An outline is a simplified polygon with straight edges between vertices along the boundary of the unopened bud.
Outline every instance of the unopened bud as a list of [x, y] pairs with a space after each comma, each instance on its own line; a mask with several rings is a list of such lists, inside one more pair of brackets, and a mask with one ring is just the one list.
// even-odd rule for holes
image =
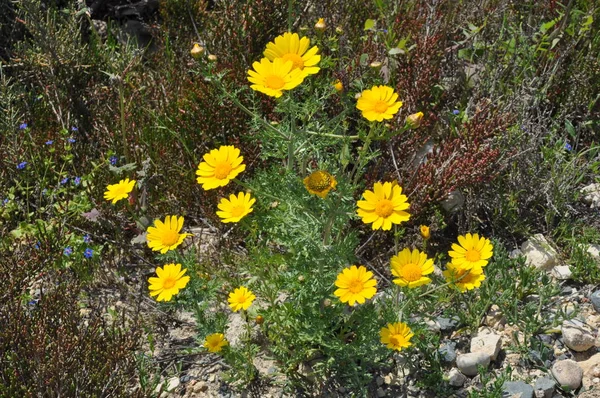
[[382, 64], [382, 62], [378, 61], [372, 61], [369, 66], [373, 69], [377, 69], [381, 68]]
[[325, 307], [329, 307], [333, 304], [332, 303], [330, 299], [325, 299], [323, 302], [323, 306]]
[[429, 227], [425, 225], [421, 225], [420, 227], [420, 231], [421, 235], [424, 240], [428, 240], [430, 237], [430, 229]]
[[337, 34], [341, 34], [344, 33], [343, 28], [341, 26], [337, 26], [335, 30]]
[[217, 56], [213, 54], [209, 54], [211, 55], [208, 55], [208, 60], [211, 62], [216, 62], [218, 58], [217, 57]]
[[259, 315], [257, 317], [256, 315], [255, 322], [258, 326], [259, 325], [263, 324], [264, 320], [263, 316]]
[[326, 25], [324, 20], [323, 18], [319, 18], [317, 22], [314, 26], [314, 27], [317, 32], [321, 33], [326, 29]]
[[341, 92], [344, 88], [344, 87], [341, 81], [340, 80], [336, 80], [333, 84], [334, 87], [337, 92]]
[[203, 47], [198, 43], [194, 43], [193, 47], [190, 52], [191, 55], [196, 59], [200, 58], [204, 53], [205, 52], [205, 48]]
[[306, 278], [302, 275], [299, 275], [301, 276], [297, 276], [299, 277], [297, 278], [299, 282], [303, 282], [305, 279]]
[[414, 129], [420, 127], [423, 116], [423, 112], [418, 112], [408, 116], [406, 119], [406, 123], [407, 123], [409, 127]]

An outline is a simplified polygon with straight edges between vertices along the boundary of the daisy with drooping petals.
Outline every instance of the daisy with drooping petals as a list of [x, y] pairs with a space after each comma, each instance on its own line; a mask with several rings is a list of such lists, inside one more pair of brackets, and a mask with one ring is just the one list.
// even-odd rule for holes
[[478, 266], [483, 267], [487, 265], [489, 260], [493, 254], [493, 246], [489, 240], [476, 234], [467, 233], [466, 235], [458, 236], [458, 244], [452, 244], [452, 250], [448, 252], [449, 256], [452, 257], [452, 264], [468, 269]]
[[290, 90], [301, 84], [306, 76], [305, 72], [299, 69], [293, 69], [293, 62], [285, 60], [281, 58], [277, 58], [272, 61], [264, 57], [260, 62], [253, 62], [253, 70], [249, 70], [247, 80], [254, 84], [250, 86], [253, 90], [258, 91], [270, 96], [278, 98], [282, 95], [284, 90]]
[[148, 227], [147, 232], [147, 242], [149, 247], [154, 251], [159, 251], [163, 254], [178, 247], [187, 236], [192, 236], [188, 233], [179, 233], [183, 226], [184, 220], [183, 216], [166, 216], [164, 223], [160, 219], [154, 220], [153, 226]]
[[240, 150], [232, 146], [222, 146], [218, 149], [214, 149], [203, 156], [204, 161], [200, 163], [196, 172], [198, 184], [202, 184], [202, 188], [205, 190], [213, 189], [227, 185], [232, 179], [245, 170], [246, 166], [243, 163], [243, 156], [240, 156]]
[[235, 312], [242, 310], [247, 310], [252, 304], [256, 297], [252, 292], [245, 287], [241, 286], [229, 294], [228, 300], [230, 308]]
[[228, 341], [227, 341], [222, 333], [215, 333], [207, 336], [203, 345], [208, 351], [212, 353], [216, 353], [221, 351], [223, 347], [228, 345]]
[[485, 280], [485, 276], [483, 272], [483, 268], [480, 266], [474, 266], [469, 269], [450, 263], [447, 263], [447, 268], [443, 273], [444, 278], [452, 285], [457, 287], [461, 293], [465, 292], [467, 290], [471, 290], [480, 287], [483, 280]]
[[120, 181], [116, 184], [108, 185], [106, 190], [104, 194], [104, 199], [111, 201], [113, 205], [119, 200], [128, 198], [130, 193], [133, 189], [136, 182], [134, 179], [130, 181], [127, 177], [126, 179]]
[[357, 213], [362, 219], [363, 223], [367, 224], [372, 223], [372, 230], [380, 229], [387, 230], [391, 229], [392, 224], [397, 224], [409, 220], [410, 214], [406, 211], [410, 206], [405, 195], [402, 195], [402, 189], [399, 185], [388, 182], [383, 183], [375, 182], [373, 191], [367, 190], [363, 193], [364, 200], [358, 201], [357, 206], [358, 206]]
[[391, 262], [392, 274], [397, 277], [397, 278], [392, 281], [399, 286], [406, 286], [412, 288], [427, 284], [431, 282], [431, 279], [425, 276], [434, 272], [433, 259], [428, 259], [425, 253], [415, 249], [411, 252], [407, 247], [395, 256], [392, 257]]
[[310, 174], [308, 177], [304, 178], [303, 183], [310, 194], [314, 194], [322, 198], [325, 198], [330, 190], [336, 188], [337, 182], [333, 175], [325, 171], [321, 170], [317, 170]]
[[338, 288], [334, 293], [335, 296], [339, 297], [342, 303], [347, 303], [352, 307], [357, 301], [360, 305], [364, 303], [366, 299], [372, 298], [376, 293], [376, 280], [371, 277], [373, 277], [373, 273], [369, 271], [362, 265], [358, 267], [355, 265], [344, 269], [342, 271], [337, 277], [335, 284]]
[[163, 268], [159, 267], [156, 268], [157, 277], [149, 277], [149, 288], [151, 296], [159, 296], [155, 299], [158, 301], [170, 301], [173, 295], [178, 294], [181, 289], [185, 288], [190, 279], [190, 276], [183, 276], [188, 269], [181, 269], [181, 264], [166, 264]]
[[253, 211], [252, 206], [256, 201], [256, 199], [251, 197], [250, 193], [239, 192], [237, 196], [233, 194], [229, 195], [229, 200], [225, 198], [221, 199], [218, 205], [219, 210], [215, 213], [221, 218], [222, 223], [238, 222], [245, 216]]
[[402, 105], [402, 101], [397, 101], [398, 96], [391, 87], [380, 85], [363, 91], [357, 101], [357, 108], [362, 111], [362, 115], [368, 120], [381, 122], [385, 119], [392, 119]]
[[387, 348], [398, 351], [400, 351], [404, 348], [409, 348], [412, 344], [410, 340], [414, 335], [414, 334], [407, 324], [400, 322], [390, 323], [385, 327], [380, 330], [380, 341], [387, 346]]
[[310, 39], [306, 37], [300, 38], [297, 33], [286, 32], [282, 35], [276, 37], [274, 41], [267, 44], [264, 56], [268, 59], [272, 61], [279, 58], [285, 61], [291, 61], [293, 64], [293, 69], [303, 71], [306, 75], [310, 75], [318, 73], [320, 69], [317, 65], [320, 61], [321, 57], [318, 53], [319, 49], [315, 46], [309, 49], [310, 43]]

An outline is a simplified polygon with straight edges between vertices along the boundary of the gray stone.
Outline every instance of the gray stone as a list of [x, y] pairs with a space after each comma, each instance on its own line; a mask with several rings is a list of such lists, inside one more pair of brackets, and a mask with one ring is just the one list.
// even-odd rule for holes
[[542, 234], [536, 234], [522, 244], [521, 250], [525, 256], [527, 264], [538, 269], [551, 269], [556, 264], [556, 260], [558, 255], [556, 251], [549, 243]]
[[595, 310], [598, 312], [600, 312], [600, 290], [596, 290], [598, 291], [593, 292], [589, 297]]
[[503, 397], [518, 398], [516, 397], [523, 398], [533, 398], [534, 391], [533, 387], [526, 383], [522, 381], [508, 381], [503, 384]]
[[459, 322], [459, 319], [455, 317], [451, 318], [440, 317], [436, 318], [437, 325], [438, 324], [441, 331], [451, 331], [458, 326]]
[[449, 193], [446, 199], [440, 202], [440, 204], [446, 211], [450, 213], [459, 210], [463, 205], [465, 201], [464, 195], [459, 191], [453, 191]]
[[456, 359], [456, 343], [451, 341], [447, 341], [442, 344], [438, 350], [439, 355], [441, 360], [446, 363], [453, 363]]
[[386, 395], [386, 394], [385, 390], [381, 387], [380, 386], [377, 390], [377, 397], [385, 397]]
[[578, 363], [570, 359], [567, 359], [558, 361], [553, 365], [551, 370], [552, 374], [556, 379], [562, 388], [569, 388], [570, 390], [574, 390], [580, 387], [583, 377], [583, 372], [582, 368], [578, 364]]
[[448, 381], [451, 386], [455, 387], [459, 387], [463, 386], [467, 379], [465, 375], [462, 373], [456, 368], [453, 368], [449, 371], [448, 376]]
[[590, 330], [585, 325], [580, 322], [570, 321], [564, 321], [562, 325], [562, 331], [563, 341], [566, 346], [571, 349], [578, 352], [586, 351], [595, 345], [595, 339]]
[[580, 192], [584, 195], [583, 201], [587, 204], [592, 208], [600, 208], [600, 183], [594, 183], [582, 188]]
[[586, 252], [596, 259], [600, 259], [600, 245], [594, 244], [590, 244], [587, 248]]
[[560, 266], [555, 266], [551, 271], [551, 276], [552, 276], [558, 280], [567, 280], [571, 279], [572, 275], [572, 272], [570, 266], [566, 265], [558, 265]]
[[167, 392], [171, 392], [175, 390], [175, 389], [181, 385], [179, 377], [173, 377], [168, 380], [166, 390]]
[[551, 398], [555, 390], [556, 382], [552, 379], [548, 377], [542, 377], [537, 379], [535, 384], [534, 389], [536, 393], [541, 392], [540, 397], [547, 398]]
[[482, 352], [490, 356], [490, 360], [495, 360], [501, 348], [501, 336], [497, 334], [492, 330], [486, 327], [479, 329], [476, 336], [471, 340], [470, 349], [472, 353], [478, 352]]
[[477, 352], [473, 353], [470, 353], [458, 355], [456, 362], [457, 366], [462, 373], [468, 376], [474, 376], [478, 374], [478, 365], [487, 368], [490, 363], [490, 355], [482, 352]]

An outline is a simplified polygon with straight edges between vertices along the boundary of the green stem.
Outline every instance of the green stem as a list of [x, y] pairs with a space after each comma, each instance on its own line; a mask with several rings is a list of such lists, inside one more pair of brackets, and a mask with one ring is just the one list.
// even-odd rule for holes
[[122, 143], [124, 151], [124, 155], [126, 160], [126, 164], [130, 162], [129, 155], [127, 139], [125, 119], [125, 110], [124, 89], [122, 81], [119, 87], [120, 111], [120, 117], [122, 138], [123, 142]]
[[290, 32], [292, 31], [293, 23], [293, 16], [294, 0], [288, 0], [288, 32]]
[[365, 154], [368, 152], [372, 139], [375, 133], [376, 127], [375, 129], [376, 123], [371, 123], [370, 129], [368, 134], [365, 140], [362, 148], [360, 151], [359, 156], [357, 160], [351, 173], [351, 177], [354, 185], [358, 184], [359, 168], [363, 168], [364, 158]]
[[246, 189], [256, 193], [270, 198], [275, 200], [279, 202], [284, 202], [284, 200], [273, 195], [256, 189], [250, 185], [239, 180], [234, 178], [233, 181], [235, 182], [242, 187]]
[[338, 196], [334, 207], [329, 209], [330, 214], [326, 223], [323, 236], [323, 245], [325, 246], [329, 245], [330, 238], [334, 220], [337, 214], [336, 210], [340, 207], [341, 201], [341, 196]]
[[306, 131], [307, 134], [320, 136], [327, 137], [345, 139], [353, 140], [354, 141], [359, 139], [360, 138], [358, 135], [348, 136], [334, 134], [326, 133], [313, 132], [311, 131]]

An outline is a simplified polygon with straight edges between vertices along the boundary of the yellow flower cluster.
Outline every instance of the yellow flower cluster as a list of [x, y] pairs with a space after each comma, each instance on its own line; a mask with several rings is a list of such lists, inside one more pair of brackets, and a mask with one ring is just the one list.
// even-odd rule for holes
[[452, 259], [443, 274], [447, 281], [458, 288], [460, 292], [480, 287], [481, 283], [485, 278], [483, 269], [488, 263], [493, 254], [493, 246], [489, 240], [476, 234], [467, 233], [458, 237], [458, 243], [452, 244], [452, 250], [447, 253]]

